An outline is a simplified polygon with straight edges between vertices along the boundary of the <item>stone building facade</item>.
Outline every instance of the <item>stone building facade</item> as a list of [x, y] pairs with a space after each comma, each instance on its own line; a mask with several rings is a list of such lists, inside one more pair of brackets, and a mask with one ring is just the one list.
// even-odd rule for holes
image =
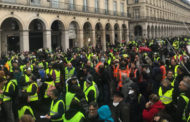
[[106, 43], [111, 43], [113, 44], [117, 42], [126, 41], [129, 39], [128, 23], [129, 19], [127, 13], [127, 4], [125, 0], [0, 0], [0, 50], [1, 54], [7, 54], [7, 52], [12, 50], [17, 51], [30, 51], [35, 50], [41, 48], [45, 48], [54, 49], [59, 47], [65, 50], [69, 48], [75, 47], [96, 46], [98, 45], [102, 47], [102, 49], [106, 50]]
[[129, 24], [130, 26], [130, 37], [131, 39], [135, 39], [144, 38], [144, 39], [149, 38], [147, 39], [166, 37], [171, 37], [185, 35], [189, 35], [190, 37], [190, 4], [185, 0], [127, 0], [128, 6], [128, 12], [131, 16], [131, 20]]

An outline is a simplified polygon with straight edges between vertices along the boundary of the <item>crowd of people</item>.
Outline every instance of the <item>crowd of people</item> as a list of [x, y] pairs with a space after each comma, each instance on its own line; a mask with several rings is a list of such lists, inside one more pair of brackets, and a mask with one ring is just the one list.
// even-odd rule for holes
[[75, 48], [64, 51], [59, 48], [53, 51], [46, 49], [40, 49], [36, 51], [16, 53], [10, 51], [7, 56], [1, 56], [0, 61], [0, 122], [49, 122], [47, 121], [55, 122], [190, 122], [190, 106], [189, 102], [190, 96], [190, 63], [188, 45], [190, 45], [190, 38], [186, 37], [175, 37], [177, 38], [134, 41], [130, 41], [126, 43], [118, 43], [114, 45], [107, 43], [107, 51], [103, 51], [99, 48], [95, 47], [81, 48]]

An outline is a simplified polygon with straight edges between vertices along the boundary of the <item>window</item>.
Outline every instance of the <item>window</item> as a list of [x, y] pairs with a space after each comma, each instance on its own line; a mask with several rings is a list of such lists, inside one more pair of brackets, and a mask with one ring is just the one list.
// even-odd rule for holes
[[74, 0], [70, 0], [70, 10], [74, 10], [75, 8], [74, 4]]
[[88, 7], [87, 4], [87, 0], [83, 0], [83, 11], [87, 11]]
[[124, 16], [124, 3], [121, 3], [121, 15]]
[[145, 16], [149, 16], [149, 8], [147, 8], [146, 11], [147, 15]]
[[127, 5], [129, 2], [129, 0], [126, 0]]
[[59, 6], [59, 0], [51, 0], [52, 2], [52, 7], [54, 8], [58, 8]]
[[108, 14], [108, 0], [105, 0], [105, 13]]
[[114, 5], [113, 3], [114, 7], [113, 9], [114, 11], [114, 15], [118, 14], [117, 13], [117, 1], [114, 1]]
[[140, 12], [139, 8], [135, 8], [134, 11], [134, 18], [136, 19], [140, 18]]
[[33, 5], [40, 5], [40, 0], [30, 0], [30, 3]]
[[138, 0], [134, 0], [135, 3], [138, 3], [140, 1]]
[[99, 10], [99, 0], [95, 0], [95, 12], [98, 12]]

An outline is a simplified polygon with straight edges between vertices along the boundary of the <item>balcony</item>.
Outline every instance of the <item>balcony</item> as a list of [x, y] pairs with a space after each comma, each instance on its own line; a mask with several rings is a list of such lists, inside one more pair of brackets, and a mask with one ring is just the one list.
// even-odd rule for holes
[[132, 22], [141, 21], [152, 21], [157, 22], [155, 21], [159, 22], [158, 21], [166, 22], [170, 22], [181, 23], [181, 21], [172, 20], [170, 19], [160, 18], [148, 16], [138, 16], [134, 17], [135, 16], [131, 17]]
[[0, 0], [0, 5], [13, 6], [18, 6], [30, 8], [33, 7], [37, 9], [42, 9], [53, 10], [55, 11], [56, 10], [60, 11], [61, 10], [65, 12], [69, 11], [70, 12], [78, 12], [94, 14], [104, 15], [113, 16], [124, 17], [129, 18], [128, 14], [123, 12], [113, 11], [104, 9], [96, 8], [91, 7], [87, 6], [73, 4], [61, 2], [51, 2], [51, 0], [41, 0], [39, 3], [39, 0], [32, 0], [32, 3], [31, 0]]

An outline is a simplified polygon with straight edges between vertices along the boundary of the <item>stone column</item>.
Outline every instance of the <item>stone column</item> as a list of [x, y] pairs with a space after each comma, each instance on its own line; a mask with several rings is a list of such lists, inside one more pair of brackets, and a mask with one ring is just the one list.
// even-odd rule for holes
[[81, 49], [84, 45], [83, 42], [84, 44], [84, 38], [82, 37], [84, 37], [83, 33], [84, 35], [83, 30], [79, 30], [78, 32], [80, 32], [76, 35], [78, 36], [77, 39], [77, 45], [78, 43], [77, 47], [78, 45]]
[[157, 38], [157, 27], [154, 32], [154, 37]]
[[51, 30], [47, 30], [43, 31], [43, 48], [49, 48], [47, 49], [51, 50], [51, 46], [52, 48], [51, 43]]
[[119, 43], [122, 43], [122, 30], [121, 28], [118, 32], [118, 39]]
[[157, 27], [157, 37], [158, 39], [160, 34], [159, 33], [159, 29]]
[[155, 30], [152, 30], [152, 38], [155, 38]]
[[127, 29], [126, 38], [126, 42], [130, 41], [129, 38], [130, 34], [129, 33], [129, 29]]
[[29, 30], [22, 30], [20, 33], [20, 49], [21, 53], [23, 51], [29, 51]]
[[134, 30], [132, 29], [130, 29], [130, 33], [129, 36], [130, 34], [130, 39], [131, 41], [135, 39]]
[[147, 37], [147, 31], [148, 30], [144, 29], [142, 34], [143, 34], [142, 36], [145, 40]]
[[92, 30], [92, 41], [91, 39], [92, 43], [92, 46], [95, 47], [96, 47], [96, 31], [94, 30]]
[[2, 32], [2, 36], [1, 40], [2, 38], [1, 43], [1, 54], [6, 55], [7, 53], [7, 45], [8, 47], [7, 42], [7, 35], [9, 35], [5, 32]]
[[102, 36], [101, 40], [102, 50], [105, 51], [106, 51], [106, 31], [104, 30], [102, 30]]
[[62, 37], [61, 41], [62, 49], [66, 51], [68, 48], [69, 50], [69, 31], [67, 30], [63, 30], [62, 33], [62, 35], [61, 39]]

